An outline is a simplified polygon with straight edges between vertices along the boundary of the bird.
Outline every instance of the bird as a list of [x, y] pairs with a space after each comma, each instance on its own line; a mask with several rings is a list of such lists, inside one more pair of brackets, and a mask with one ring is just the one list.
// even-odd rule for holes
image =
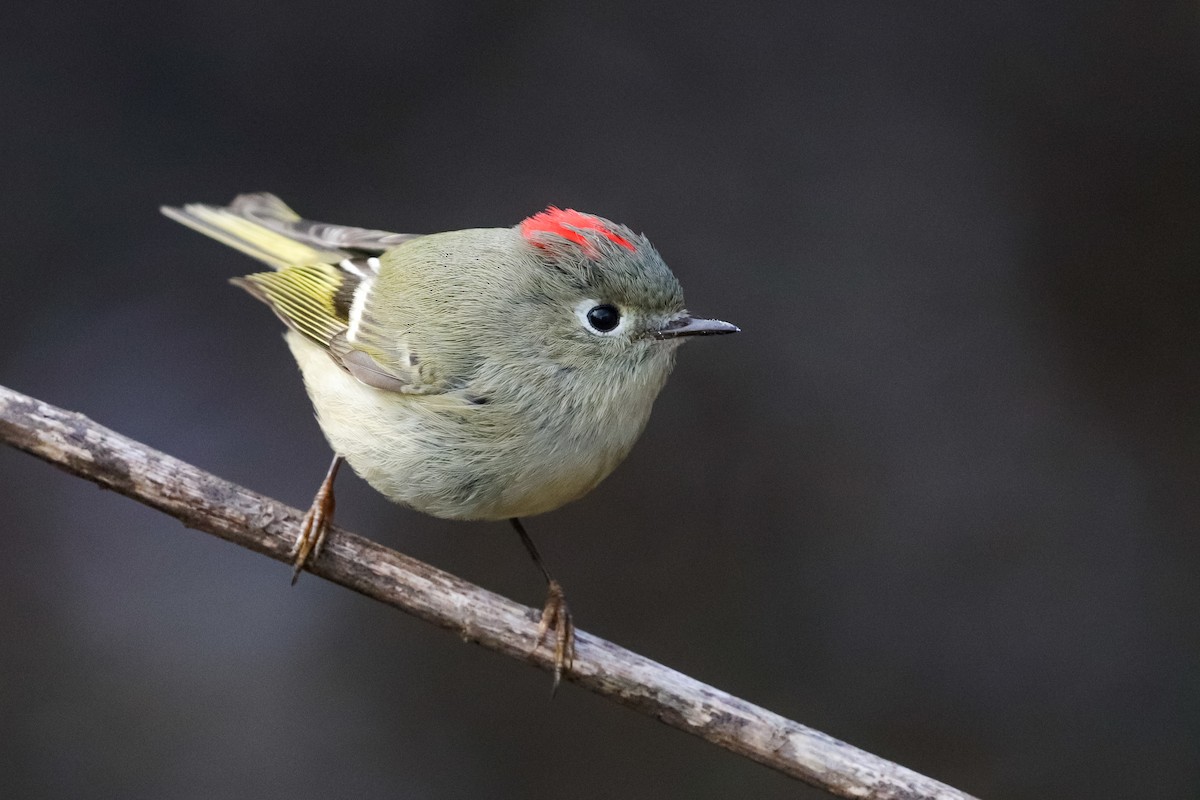
[[548, 584], [534, 652], [554, 634], [554, 689], [575, 661], [574, 624], [560, 583], [553, 578], [522, 521], [583, 497], [612, 472], [633, 448], [674, 365], [677, 348], [690, 338], [739, 332], [737, 325], [688, 313], [678, 280], [646, 237], [600, 216], [551, 205], [510, 227], [468, 229], [432, 234], [398, 233], [305, 220], [272, 193], [239, 194], [227, 207], [197, 203], [160, 209], [166, 216], [268, 265], [272, 269], [230, 279], [273, 310], [286, 327], [285, 338], [334, 456], [293, 545], [293, 581], [321, 552], [335, 509], [334, 480], [343, 461], [388, 500], [443, 519], [510, 522]]

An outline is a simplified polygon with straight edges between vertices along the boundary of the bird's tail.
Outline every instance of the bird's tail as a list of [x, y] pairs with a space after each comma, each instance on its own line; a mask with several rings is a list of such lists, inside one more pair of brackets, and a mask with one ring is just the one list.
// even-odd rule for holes
[[189, 203], [181, 208], [164, 206], [160, 210], [168, 217], [265, 263], [278, 270], [293, 266], [322, 263], [336, 263], [348, 258], [376, 255], [419, 235], [395, 233], [308, 221], [303, 219], [277, 197], [269, 193], [241, 194], [227, 207]]

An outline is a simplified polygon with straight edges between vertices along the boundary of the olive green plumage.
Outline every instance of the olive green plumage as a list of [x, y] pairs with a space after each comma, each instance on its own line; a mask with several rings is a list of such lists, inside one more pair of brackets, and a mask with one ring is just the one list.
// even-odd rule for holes
[[272, 308], [289, 327], [287, 339], [330, 445], [366, 480], [389, 499], [437, 516], [462, 519], [498, 519], [543, 513], [584, 495], [612, 471], [634, 444], [671, 369], [678, 344], [691, 334], [733, 332], [733, 325], [688, 317], [677, 280], [645, 237], [601, 218], [551, 209], [513, 228], [476, 229], [429, 235], [400, 234], [306, 222], [271, 195], [243, 195], [226, 208], [196, 205], [164, 210], [169, 216], [267, 263], [276, 270], [234, 280]]

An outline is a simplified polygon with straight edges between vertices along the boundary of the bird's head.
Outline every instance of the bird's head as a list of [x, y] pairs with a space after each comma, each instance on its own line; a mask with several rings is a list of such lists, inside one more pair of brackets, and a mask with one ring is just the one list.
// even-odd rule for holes
[[569, 209], [549, 208], [522, 221], [515, 227], [534, 258], [542, 262], [536, 278], [541, 310], [557, 349], [585, 361], [622, 362], [662, 361], [669, 364], [672, 351], [690, 336], [737, 333], [738, 327], [718, 320], [693, 317], [686, 311], [681, 285], [647, 238], [607, 219]]

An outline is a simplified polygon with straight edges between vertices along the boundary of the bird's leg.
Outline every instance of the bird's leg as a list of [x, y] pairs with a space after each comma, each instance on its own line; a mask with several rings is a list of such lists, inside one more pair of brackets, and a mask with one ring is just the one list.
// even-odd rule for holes
[[294, 586], [304, 566], [319, 555], [331, 525], [335, 506], [334, 481], [344, 457], [335, 455], [325, 478], [319, 488], [311, 506], [303, 519], [300, 533], [291, 551], [293, 558], [293, 574], [291, 582]]
[[543, 643], [552, 629], [555, 635], [554, 680], [552, 692], [558, 688], [564, 669], [568, 670], [572, 667], [575, 655], [574, 627], [561, 585], [551, 577], [534, 543], [524, 528], [519, 518], [513, 517], [510, 521], [536, 565], [542, 573], [548, 585], [548, 591], [539, 626], [537, 638], [534, 647], [535, 652]]

